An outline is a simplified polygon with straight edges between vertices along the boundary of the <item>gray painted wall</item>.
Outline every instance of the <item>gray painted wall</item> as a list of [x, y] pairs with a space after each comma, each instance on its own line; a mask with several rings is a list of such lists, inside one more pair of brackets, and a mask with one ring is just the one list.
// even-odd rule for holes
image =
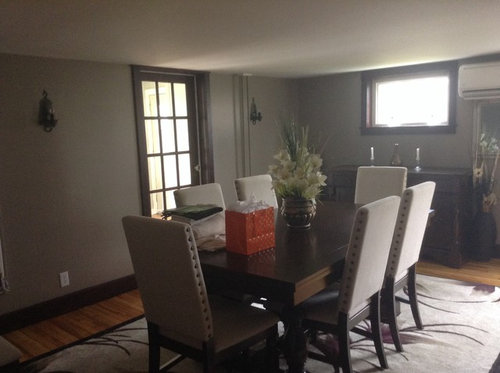
[[250, 140], [249, 144], [251, 161], [249, 171], [251, 175], [263, 174], [268, 172], [268, 166], [276, 161], [272, 157], [277, 153], [280, 143], [280, 126], [279, 121], [281, 117], [289, 117], [298, 118], [298, 101], [297, 80], [276, 79], [256, 77], [250, 77], [248, 82], [249, 90], [249, 101], [254, 96], [258, 111], [262, 113], [263, 117], [262, 121], [250, 126], [249, 136]]
[[[455, 134], [383, 136], [377, 135], [361, 136], [359, 131], [361, 120], [361, 73], [350, 73], [298, 80], [299, 102], [299, 116], [301, 123], [309, 124], [312, 132], [321, 135], [318, 144], [325, 144], [324, 138], [329, 138], [323, 153], [324, 171], [328, 174], [331, 167], [346, 164], [370, 164], [370, 147], [374, 147], [376, 165], [389, 165], [394, 143], [399, 143], [400, 153], [403, 165], [409, 167], [415, 167], [415, 150], [419, 146], [422, 167], [449, 167], [472, 168], [474, 155], [475, 118], [477, 115], [475, 111], [478, 101], [464, 100], [458, 97], [456, 110], [457, 128]], [[497, 222], [497, 229], [500, 233], [500, 208], [497, 204], [492, 210]], [[500, 186], [497, 182], [495, 189], [496, 196], [500, 196]], [[500, 235], [498, 235], [496, 244], [500, 243]]]
[[370, 147], [374, 147], [376, 165], [389, 165], [394, 143], [399, 143], [401, 158], [404, 166], [414, 167], [416, 147], [420, 148], [422, 166], [461, 167], [471, 167], [472, 163], [473, 109], [473, 103], [459, 98], [457, 105], [457, 129], [455, 134], [423, 135], [405, 135], [383, 136], [379, 135], [361, 136], [359, 131], [361, 120], [361, 73], [350, 73], [307, 79], [301, 79], [298, 83], [300, 105], [299, 110], [300, 122], [309, 124], [312, 131], [320, 134], [321, 139], [329, 138], [323, 155], [326, 168], [344, 164], [369, 164], [370, 152]]
[[[0, 224], [6, 272], [12, 292], [0, 296], [0, 315], [17, 310], [73, 292], [129, 275], [133, 272], [120, 220], [123, 215], [141, 213], [139, 176], [131, 74], [129, 66], [0, 54], [0, 70], [2, 74], [0, 94]], [[215, 181], [220, 182], [228, 204], [236, 201], [233, 179], [245, 175], [241, 164], [252, 164], [252, 172], [266, 172], [279, 138], [272, 124], [280, 111], [297, 110], [297, 94], [295, 81], [212, 74], [210, 78], [215, 169]], [[43, 89], [47, 90], [59, 121], [57, 126], [50, 134], [37, 124], [38, 105]], [[255, 97], [265, 120], [250, 128], [246, 115], [248, 111], [246, 95], [242, 101], [242, 93]], [[70, 286], [60, 289], [58, 274], [69, 270]], [[251, 160], [246, 158], [244, 144], [250, 144]], [[266, 151], [258, 151], [262, 145]]]
[[[2, 74], [0, 94], [0, 224], [7, 275], [12, 292], [0, 296], [0, 315], [131, 274], [132, 269], [120, 220], [123, 215], [141, 213], [139, 180], [131, 74], [129, 66], [6, 55], [0, 55], [0, 70]], [[395, 141], [400, 144], [402, 159], [405, 165], [413, 166], [415, 148], [420, 147], [423, 166], [470, 167], [472, 163], [473, 103], [459, 100], [457, 110], [457, 134], [429, 136], [359, 136], [361, 93], [360, 73], [352, 73], [306, 79], [293, 80], [213, 74], [210, 78], [215, 170], [215, 181], [221, 183], [227, 204], [236, 200], [233, 181], [237, 177], [266, 172], [279, 143], [279, 129], [275, 122], [281, 115], [298, 117], [298, 123], [310, 125], [312, 140], [319, 147], [326, 144], [324, 152], [325, 170], [334, 165], [368, 162], [370, 145], [374, 147], [377, 164], [388, 164]], [[38, 104], [43, 88], [47, 90], [54, 106], [59, 123], [52, 133], [45, 133], [37, 123]], [[248, 123], [248, 105], [253, 96], [264, 118], [254, 126]], [[58, 273], [69, 270], [71, 285], [60, 289]]]
[[[129, 66], [4, 55], [0, 55], [0, 70], [3, 74], [0, 89], [0, 219], [7, 278], [10, 282], [11, 292], [0, 297], [0, 314], [19, 309], [72, 292], [131, 274], [132, 270], [120, 220], [123, 215], [140, 213], [139, 181], [133, 104], [131, 72]], [[38, 105], [43, 89], [47, 90], [59, 121], [57, 126], [50, 134], [37, 124]], [[69, 270], [70, 286], [60, 289], [58, 273]]]
[[210, 79], [213, 137], [214, 155], [215, 181], [221, 184], [226, 204], [228, 205], [236, 200], [236, 195], [234, 190], [233, 181], [237, 174], [238, 161], [238, 157], [235, 137], [237, 130], [235, 119], [235, 111], [236, 100], [233, 93], [233, 83], [234, 77], [231, 75], [211, 74]]
[[[277, 151], [280, 141], [279, 133], [280, 129], [276, 122], [283, 113], [293, 116], [298, 116], [298, 99], [297, 82], [293, 80], [259, 77], [249, 77], [233, 75], [212, 74], [210, 79], [211, 95], [215, 171], [215, 181], [220, 183], [224, 194], [226, 206], [237, 200], [234, 185], [234, 178], [267, 173], [269, 164], [274, 163], [273, 156]], [[262, 113], [263, 119], [254, 125], [250, 123], [248, 118], [249, 106], [254, 96], [258, 111]]]

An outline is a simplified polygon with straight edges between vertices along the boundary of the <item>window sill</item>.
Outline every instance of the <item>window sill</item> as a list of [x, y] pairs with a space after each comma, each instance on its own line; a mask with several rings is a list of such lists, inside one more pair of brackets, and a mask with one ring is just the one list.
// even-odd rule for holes
[[390, 135], [413, 134], [451, 134], [456, 132], [456, 125], [449, 125], [447, 126], [438, 126], [434, 127], [428, 126], [402, 127], [361, 127], [360, 130], [361, 135]]

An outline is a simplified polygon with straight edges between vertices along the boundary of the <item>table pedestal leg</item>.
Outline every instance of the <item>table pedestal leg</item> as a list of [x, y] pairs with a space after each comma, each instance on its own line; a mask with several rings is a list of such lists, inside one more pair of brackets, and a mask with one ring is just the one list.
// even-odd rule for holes
[[285, 328], [284, 353], [289, 368], [288, 373], [304, 373], [304, 367], [307, 356], [306, 338], [302, 326], [301, 318], [302, 319], [300, 311], [292, 308], [284, 310], [282, 317], [284, 322]]

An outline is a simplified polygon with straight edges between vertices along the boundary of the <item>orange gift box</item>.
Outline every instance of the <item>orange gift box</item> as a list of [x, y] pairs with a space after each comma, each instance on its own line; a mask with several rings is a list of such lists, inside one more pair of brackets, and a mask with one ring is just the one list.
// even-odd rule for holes
[[246, 255], [250, 255], [255, 253], [275, 246], [274, 207], [259, 210], [249, 213], [243, 213], [225, 210], [226, 244], [226, 250], [237, 253]]

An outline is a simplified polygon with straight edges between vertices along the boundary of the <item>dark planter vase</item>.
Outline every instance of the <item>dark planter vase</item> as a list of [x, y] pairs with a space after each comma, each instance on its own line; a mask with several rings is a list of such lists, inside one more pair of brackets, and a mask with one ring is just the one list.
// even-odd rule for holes
[[309, 229], [311, 225], [311, 222], [315, 216], [316, 212], [316, 205], [315, 200], [305, 199], [283, 198], [282, 203], [281, 209], [281, 213], [286, 222], [288, 227], [294, 229]]
[[483, 261], [490, 260], [492, 256], [497, 256], [496, 244], [497, 230], [495, 218], [491, 212], [480, 211], [476, 215], [474, 221], [474, 241], [471, 247], [470, 255], [472, 259]]

